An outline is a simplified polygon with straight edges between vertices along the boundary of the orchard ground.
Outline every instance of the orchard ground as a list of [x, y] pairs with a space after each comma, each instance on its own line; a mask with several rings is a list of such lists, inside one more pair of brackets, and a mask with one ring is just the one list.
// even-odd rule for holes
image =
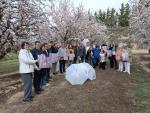
[[[1, 82], [0, 89], [0, 113], [150, 113], [150, 74], [143, 69], [142, 62], [149, 62], [150, 54], [143, 58], [145, 55], [134, 55], [133, 61], [131, 67], [131, 75], [122, 72], [122, 73], [108, 67], [105, 71], [99, 70], [97, 67], [96, 72], [97, 76], [96, 80], [90, 81], [89, 79], [83, 86], [72, 86], [65, 80], [65, 76], [61, 75], [53, 76], [54, 80], [55, 81], [51, 81], [49, 86], [45, 87], [45, 91], [40, 95], [34, 95], [34, 100], [30, 103], [26, 103], [22, 102], [22, 98], [23, 94], [22, 89], [22, 83], [20, 77], [17, 73], [12, 76], [4, 77], [0, 77], [0, 84]], [[15, 66], [11, 64], [10, 59], [1, 61], [1, 65], [3, 65], [1, 69], [8, 67], [10, 69], [14, 66], [14, 69], [17, 69], [18, 65], [15, 55], [11, 62], [15, 62]], [[4, 72], [9, 70], [4, 69]], [[143, 54], [143, 50], [142, 53]]]
[[[7, 98], [5, 96], [1, 96], [0, 109], [0, 113], [150, 113], [150, 78], [149, 73], [144, 72], [144, 71], [136, 61], [132, 64], [132, 74], [130, 75], [123, 73], [118, 72], [113, 69], [108, 69], [104, 71], [96, 69], [97, 76], [96, 80], [92, 81], [87, 81], [84, 85], [80, 86], [73, 86], [68, 83], [63, 75], [54, 76], [54, 81], [50, 82], [50, 86], [46, 87], [44, 92], [40, 95], [35, 95], [33, 102], [29, 103], [23, 103], [21, 98], [23, 94], [22, 89], [18, 90], [14, 93], [9, 94]], [[18, 80], [15, 78], [14, 76], [14, 81]], [[12, 78], [11, 82], [13, 80], [13, 76]]]

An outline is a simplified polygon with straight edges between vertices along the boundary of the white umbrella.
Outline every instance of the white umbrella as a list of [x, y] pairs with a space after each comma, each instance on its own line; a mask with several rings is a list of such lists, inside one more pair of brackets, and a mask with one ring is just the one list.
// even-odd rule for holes
[[67, 68], [66, 71], [66, 80], [68, 81], [73, 85], [82, 85], [88, 78], [83, 71], [84, 69], [83, 68], [85, 67], [80, 67], [79, 64], [73, 64]]
[[84, 68], [86, 72], [86, 77], [87, 75], [88, 79], [92, 80], [96, 79], [96, 74], [95, 70], [92, 66], [87, 63], [80, 63], [81, 68], [82, 67], [86, 67]]
[[81, 63], [79, 64], [73, 64], [66, 69], [66, 80], [68, 81], [73, 85], [80, 85], [84, 84], [84, 82], [88, 79], [92, 80], [96, 79], [96, 77], [95, 70], [92, 68], [93, 67], [86, 63]]

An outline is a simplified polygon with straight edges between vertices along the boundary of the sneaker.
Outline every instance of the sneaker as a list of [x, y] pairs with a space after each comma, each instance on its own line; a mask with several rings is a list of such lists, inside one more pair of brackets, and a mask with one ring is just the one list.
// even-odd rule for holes
[[51, 79], [50, 77], [49, 81], [53, 81], [52, 77]]
[[131, 73], [128, 72], [129, 76]]
[[44, 86], [49, 86], [49, 83], [48, 83]]

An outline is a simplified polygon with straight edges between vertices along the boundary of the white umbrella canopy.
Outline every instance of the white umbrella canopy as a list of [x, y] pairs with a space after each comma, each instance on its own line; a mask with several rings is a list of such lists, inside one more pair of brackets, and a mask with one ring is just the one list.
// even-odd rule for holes
[[88, 79], [92, 80], [96, 79], [96, 74], [95, 70], [92, 66], [87, 63], [80, 63], [80, 67], [81, 66], [85, 67], [86, 75], [87, 77], [88, 75]]
[[79, 64], [73, 64], [66, 69], [66, 80], [72, 84], [73, 85], [83, 85], [86, 80], [88, 79], [92, 80], [96, 79], [96, 77], [95, 70], [92, 68], [93, 67], [86, 63], [81, 63]]
[[83, 70], [84, 67], [80, 67], [79, 64], [73, 64], [67, 68], [66, 71], [66, 80], [68, 81], [73, 85], [80, 85], [84, 84], [84, 83], [88, 78], [85, 73], [84, 71], [83, 73], [84, 68]]

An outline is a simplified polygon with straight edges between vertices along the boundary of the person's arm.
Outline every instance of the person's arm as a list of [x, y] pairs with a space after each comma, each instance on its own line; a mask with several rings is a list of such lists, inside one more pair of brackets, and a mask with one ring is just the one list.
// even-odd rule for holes
[[61, 51], [59, 47], [58, 52], [58, 56], [61, 57]]
[[60, 47], [58, 50], [58, 53], [59, 59], [63, 59], [64, 56], [62, 55], [62, 51]]
[[35, 53], [34, 49], [30, 51], [34, 59], [35, 59]]
[[36, 66], [38, 65], [34, 64], [34, 69], [39, 70], [41, 70]]

